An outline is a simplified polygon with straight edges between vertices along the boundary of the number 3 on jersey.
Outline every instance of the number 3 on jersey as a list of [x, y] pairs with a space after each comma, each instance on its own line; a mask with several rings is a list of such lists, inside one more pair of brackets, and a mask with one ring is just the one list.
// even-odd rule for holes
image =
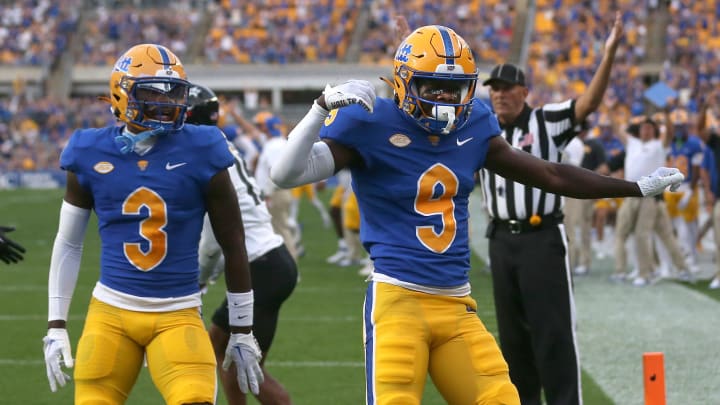
[[[417, 184], [417, 192], [415, 200], [415, 211], [420, 214], [426, 216], [440, 215], [442, 222], [442, 228], [436, 233], [434, 225], [416, 226], [416, 237], [428, 249], [439, 254], [443, 253], [450, 247], [454, 240], [457, 232], [457, 222], [455, 216], [455, 203], [453, 199], [457, 194], [459, 186], [459, 180], [449, 168], [442, 164], [435, 164], [424, 172], [419, 178]], [[440, 190], [436, 193], [439, 185]]]
[[140, 187], [134, 191], [127, 197], [122, 206], [122, 215], [140, 215], [143, 207], [147, 208], [148, 216], [139, 223], [139, 233], [148, 243], [148, 248], [145, 253], [142, 249], [140, 243], [123, 243], [124, 254], [131, 264], [143, 271], [150, 271], [163, 261], [167, 253], [167, 233], [163, 230], [167, 223], [167, 206], [162, 197], [152, 190], [144, 187]]

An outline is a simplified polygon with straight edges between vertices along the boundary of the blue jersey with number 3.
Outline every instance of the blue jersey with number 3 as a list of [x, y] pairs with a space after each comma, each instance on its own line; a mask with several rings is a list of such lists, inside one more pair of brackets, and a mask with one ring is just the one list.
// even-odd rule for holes
[[434, 287], [456, 287], [467, 283], [470, 266], [470, 255], [468, 235], [468, 197], [474, 186], [474, 175], [484, 164], [490, 139], [501, 132], [496, 119], [484, 103], [475, 100], [470, 118], [464, 127], [447, 135], [432, 135], [421, 128], [389, 99], [378, 98], [372, 115], [356, 105], [331, 111], [320, 133], [321, 138], [327, 138], [356, 150], [363, 158], [365, 166], [352, 168], [352, 180], [361, 215], [360, 238], [374, 261], [375, 271], [405, 282]]
[[181, 131], [159, 137], [151, 150], [142, 156], [133, 152], [122, 154], [114, 138], [121, 134], [122, 127], [77, 130], [71, 137], [61, 156], [61, 167], [76, 174], [81, 186], [92, 194], [102, 246], [100, 269], [100, 282], [107, 287], [133, 296], [165, 298], [186, 296], [198, 292], [198, 244], [205, 211], [205, 196], [209, 180], [217, 173], [234, 164], [234, 159], [221, 132], [216, 127], [185, 125]]

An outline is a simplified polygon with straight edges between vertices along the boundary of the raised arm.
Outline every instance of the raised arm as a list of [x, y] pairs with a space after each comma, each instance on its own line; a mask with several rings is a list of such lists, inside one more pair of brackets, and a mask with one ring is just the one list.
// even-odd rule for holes
[[624, 31], [621, 14], [618, 10], [615, 16], [613, 27], [605, 43], [605, 50], [601, 61], [586, 91], [576, 100], [575, 109], [575, 122], [582, 122], [587, 116], [598, 108], [601, 102], [609, 81], [612, 66], [618, 46], [623, 35]]
[[697, 129], [698, 135], [706, 144], [710, 140], [711, 132], [707, 125], [707, 114], [708, 110], [715, 108], [717, 105], [720, 94], [716, 89], [703, 102], [699, 110], [697, 121]]
[[244, 116], [237, 111], [235, 107], [235, 102], [227, 106], [227, 110], [233, 118], [236, 123], [242, 128], [243, 132], [252, 138], [258, 141], [262, 144], [265, 142], [265, 137], [263, 133], [254, 125], [251, 122], [244, 118]]
[[658, 126], [660, 127], [658, 128], [662, 142], [663, 146], [665, 149], [669, 148], [672, 141], [674, 137], [674, 129], [672, 124], [670, 120], [670, 108], [666, 106], [666, 107], [663, 111], [663, 119], [664, 123], [661, 128], [659, 123]]
[[613, 124], [613, 130], [617, 137], [624, 146], [626, 146], [628, 141], [628, 137], [632, 136], [630, 132], [630, 127], [631, 129], [632, 124], [626, 125], [625, 127], [621, 128], [620, 127]]
[[359, 162], [359, 154], [351, 149], [332, 141], [319, 141], [318, 136], [321, 127], [330, 110], [347, 106], [353, 104], [359, 104], [372, 113], [375, 97], [374, 88], [370, 82], [357, 80], [351, 80], [335, 87], [327, 86], [322, 95], [316, 99], [307, 115], [293, 128], [288, 137], [288, 141], [281, 153], [277, 163], [271, 168], [270, 177], [275, 184], [283, 188], [291, 188], [299, 185], [317, 182], [328, 178], [338, 171]]

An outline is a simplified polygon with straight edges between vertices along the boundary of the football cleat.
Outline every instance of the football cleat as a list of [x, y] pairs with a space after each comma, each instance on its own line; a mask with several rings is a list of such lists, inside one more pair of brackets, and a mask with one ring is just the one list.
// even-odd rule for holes
[[337, 252], [330, 256], [326, 259], [327, 263], [332, 264], [337, 264], [346, 258], [348, 252], [348, 248], [339, 248]]

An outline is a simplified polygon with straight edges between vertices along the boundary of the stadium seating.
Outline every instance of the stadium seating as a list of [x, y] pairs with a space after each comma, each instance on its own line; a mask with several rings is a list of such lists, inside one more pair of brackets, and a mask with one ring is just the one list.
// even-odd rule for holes
[[81, 0], [71, 0], [60, 2], [38, 1], [24, 0], [22, 1], [0, 3], [0, 18], [2, 22], [0, 26], [0, 66], [12, 65], [42, 67], [48, 67], [66, 50], [70, 33], [75, 30], [78, 19], [77, 10]]
[[[642, 94], [650, 80], [662, 79], [681, 94], [681, 103], [692, 113], [710, 88], [720, 83], [719, 32], [720, 0], [700, 2], [675, 1], [668, 4], [644, 0], [600, 1], [588, 6], [583, 3], [543, 0], [536, 1], [530, 40], [525, 49], [512, 50], [513, 38], [522, 37], [526, 28], [515, 24], [521, 0], [513, 5], [495, 0], [466, 0], [450, 4], [427, 1], [372, 0], [368, 1], [334, 0], [202, 1], [135, 1], [132, 7], [123, 2], [73, 0], [56, 4], [27, 0], [0, 6], [3, 24], [0, 28], [0, 92], [12, 96], [0, 99], [0, 152], [12, 150], [12, 158], [2, 163], [3, 168], [38, 169], [57, 166], [54, 160], [43, 156], [56, 154], [74, 127], [97, 125], [93, 114], [99, 111], [100, 122], [112, 122], [106, 106], [89, 97], [106, 91], [107, 70], [121, 51], [138, 42], [164, 42], [181, 56], [193, 78], [215, 88], [219, 93], [230, 92], [242, 102], [242, 91], [258, 91], [274, 110], [303, 112], [303, 108], [292, 109], [292, 102], [308, 101], [307, 94], [320, 90], [326, 81], [340, 80], [345, 75], [374, 78], [387, 73], [396, 45], [392, 17], [398, 13], [406, 16], [411, 27], [441, 22], [457, 30], [471, 43], [485, 75], [492, 65], [500, 61], [519, 61], [521, 52], [526, 52], [531, 105], [573, 97], [584, 90], [598, 64], [613, 15], [612, 5], [620, 6], [627, 35], [619, 51], [609, 89], [600, 111], [622, 123], [633, 113], [648, 112]], [[63, 81], [52, 78], [72, 77], [68, 95], [85, 95], [79, 99], [49, 101], [44, 94]], [[36, 114], [32, 113], [49, 107], [53, 113]], [[289, 91], [298, 92], [293, 97], [284, 94]], [[658, 21], [667, 21], [667, 27], [658, 25]], [[69, 68], [59, 61], [69, 60]], [[378, 82], [379, 91], [387, 90]]]

